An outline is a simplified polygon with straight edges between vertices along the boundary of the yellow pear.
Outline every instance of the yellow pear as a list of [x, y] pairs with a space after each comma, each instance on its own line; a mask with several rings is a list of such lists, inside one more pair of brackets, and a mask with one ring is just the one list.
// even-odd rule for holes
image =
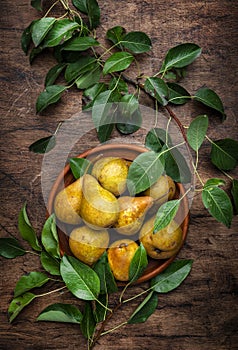
[[148, 196], [137, 197], [123, 196], [118, 198], [119, 208], [120, 209], [118, 219], [114, 227], [116, 230], [118, 232], [125, 235], [132, 235], [139, 231], [144, 219], [145, 215], [150, 207], [153, 205], [153, 198]]
[[54, 211], [57, 218], [61, 221], [70, 224], [78, 224], [82, 221], [79, 215], [82, 197], [82, 178], [80, 178], [59, 192], [56, 196], [54, 203]]
[[95, 263], [101, 256], [107, 248], [109, 243], [109, 235], [106, 229], [100, 230], [94, 230], [85, 225], [84, 226], [76, 228], [71, 232], [69, 239], [69, 245], [70, 249], [74, 256], [86, 264], [91, 265]]
[[104, 157], [95, 162], [92, 171], [92, 175], [96, 177], [101, 186], [106, 189], [112, 193], [116, 196], [118, 196], [124, 192], [126, 188], [126, 183], [129, 165], [127, 161], [123, 158], [109, 157]]
[[156, 183], [153, 185], [142, 194], [150, 196], [155, 200], [155, 204], [160, 206], [161, 205], [167, 201], [173, 199], [174, 195], [175, 195], [176, 187], [174, 182], [171, 177], [170, 177], [166, 175], [161, 175], [163, 176], [160, 176]]
[[147, 222], [145, 222], [141, 229], [140, 234], [140, 240], [143, 244], [149, 256], [155, 259], [164, 259], [169, 258], [176, 254], [180, 248], [182, 244], [182, 230], [180, 226], [173, 220], [164, 228], [160, 230], [153, 234], [154, 229], [154, 225], [155, 217], [151, 217]]
[[86, 174], [83, 180], [83, 193], [80, 210], [80, 214], [85, 223], [91, 227], [95, 229], [99, 229], [113, 226], [113, 224], [117, 221], [119, 212], [119, 207], [117, 198], [113, 194], [102, 187], [98, 182], [92, 175]]
[[138, 245], [135, 241], [128, 239], [122, 239], [116, 241], [112, 243], [108, 249], [108, 259], [109, 265], [114, 276], [117, 280], [122, 281], [128, 281], [129, 277], [129, 270], [131, 261], [138, 247]]

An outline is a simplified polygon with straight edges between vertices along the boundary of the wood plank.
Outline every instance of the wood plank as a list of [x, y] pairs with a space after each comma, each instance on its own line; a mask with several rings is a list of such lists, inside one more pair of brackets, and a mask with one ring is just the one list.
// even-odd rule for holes
[[[101, 338], [95, 349], [168, 350], [201, 350], [205, 349], [218, 350], [237, 349], [238, 307], [237, 299], [238, 237], [238, 219], [234, 218], [231, 229], [227, 229], [210, 217], [202, 205], [200, 195], [195, 195], [191, 211], [191, 219], [187, 241], [179, 254], [179, 258], [194, 259], [193, 269], [190, 275], [178, 289], [168, 294], [159, 296], [159, 304], [157, 310], [145, 324], [125, 326]], [[100, 1], [102, 24], [98, 31], [98, 39], [103, 39], [108, 28], [117, 25], [123, 25], [128, 31], [139, 30], [144, 31], [152, 38], [153, 46], [152, 52], [143, 54], [139, 60], [141, 73], [151, 75], [158, 71], [165, 54], [170, 47], [183, 42], [195, 42], [203, 48], [202, 56], [188, 68], [187, 76], [184, 80], [184, 86], [193, 94], [200, 87], [205, 85], [215, 90], [223, 100], [227, 114], [227, 119], [223, 124], [219, 116], [210, 114], [210, 110], [193, 102], [183, 107], [173, 107], [174, 112], [186, 126], [196, 115], [209, 112], [210, 116], [209, 136], [214, 140], [228, 136], [237, 139], [238, 121], [236, 108], [238, 88], [237, 61], [238, 44], [237, 37], [237, 20], [238, 10], [237, 1], [233, 0], [215, 1], [217, 0], [188, 2], [184, 0], [175, 0], [171, 3], [159, 0], [117, 1]], [[28, 0], [13, 3], [8, 0], [3, 0], [1, 5], [2, 19], [0, 40], [1, 44], [2, 73], [0, 82], [1, 86], [1, 137], [0, 141], [1, 159], [0, 187], [1, 191], [1, 211], [0, 215], [1, 237], [13, 236], [18, 237], [17, 218], [20, 209], [26, 200], [28, 204], [29, 215], [39, 236], [44, 222], [46, 209], [42, 195], [40, 178], [43, 156], [34, 154], [28, 151], [28, 146], [37, 139], [52, 134], [58, 123], [69, 118], [81, 110], [81, 99], [77, 90], [73, 89], [64, 94], [62, 102], [50, 108], [39, 116], [35, 113], [35, 102], [38, 95], [43, 89], [45, 74], [54, 63], [54, 59], [45, 54], [35, 60], [31, 67], [20, 47], [20, 39], [23, 29], [39, 15], [30, 5]], [[16, 282], [22, 274], [41, 269], [38, 258], [31, 253], [13, 260], [0, 259], [1, 275], [0, 349], [35, 350], [87, 349], [86, 343], [76, 325], [56, 324], [34, 321], [43, 308], [52, 303], [57, 302], [73, 303], [82, 309], [82, 302], [74, 299], [68, 292], [54, 294], [35, 300], [32, 305], [26, 308], [12, 324], [8, 324], [7, 311]], [[209, 162], [210, 147], [207, 142], [201, 151], [201, 162], [199, 167], [203, 181], [210, 177], [221, 177], [219, 173]], [[90, 130], [79, 142], [73, 151], [78, 154], [86, 149], [97, 145], [95, 130]], [[130, 306], [124, 308], [112, 320], [111, 327], [125, 321], [137, 304], [134, 300]], [[127, 291], [129, 297], [148, 288], [148, 282]], [[129, 140], [144, 141], [145, 131], [140, 131]], [[151, 100], [142, 94], [142, 104], [152, 107]], [[135, 78], [137, 73], [135, 65], [130, 72], [130, 77]], [[47, 292], [49, 288], [43, 287], [39, 293]], [[230, 174], [237, 177], [237, 169]], [[22, 245], [27, 249], [27, 244], [21, 240]], [[116, 295], [111, 302], [116, 302]], [[56, 7], [55, 11], [59, 12], [60, 8]]]

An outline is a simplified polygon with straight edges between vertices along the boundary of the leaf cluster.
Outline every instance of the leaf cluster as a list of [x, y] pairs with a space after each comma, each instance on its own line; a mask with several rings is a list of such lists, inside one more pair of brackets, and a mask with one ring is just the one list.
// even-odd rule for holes
[[[54, 215], [49, 216], [42, 229], [40, 242], [29, 219], [25, 204], [19, 213], [18, 226], [22, 238], [29, 244], [33, 251], [26, 251], [15, 238], [1, 238], [1, 256], [12, 258], [28, 253], [38, 254], [45, 272], [33, 271], [20, 277], [15, 286], [13, 298], [8, 309], [9, 319], [12, 323], [22, 310], [37, 298], [44, 297], [56, 292], [66, 289], [74, 296], [84, 302], [84, 308], [80, 308], [72, 304], [66, 304], [59, 302], [49, 305], [38, 314], [37, 321], [59, 322], [79, 324], [82, 334], [87, 340], [91, 350], [100, 336], [115, 329], [105, 331], [105, 327], [111, 318], [118, 310], [131, 300], [137, 298], [141, 300], [136, 308], [123, 324], [131, 324], [144, 322], [156, 311], [159, 293], [167, 293], [178, 287], [189, 274], [192, 266], [192, 260], [178, 260], [174, 262], [158, 276], [152, 279], [148, 288], [131, 299], [125, 299], [126, 290], [142, 275], [148, 263], [146, 250], [141, 243], [130, 264], [128, 284], [120, 291], [108, 263], [107, 253], [106, 251], [94, 265], [90, 267], [72, 256], [65, 255], [61, 256]], [[61, 285], [57, 288], [41, 294], [36, 293], [39, 288], [47, 286], [53, 287], [51, 283]], [[110, 296], [113, 292], [118, 294], [118, 304], [112, 310], [110, 306]]]

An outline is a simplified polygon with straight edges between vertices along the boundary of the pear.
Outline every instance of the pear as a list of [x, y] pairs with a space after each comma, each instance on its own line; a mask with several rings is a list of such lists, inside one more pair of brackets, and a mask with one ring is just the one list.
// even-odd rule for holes
[[150, 196], [155, 200], [155, 204], [158, 206], [162, 205], [164, 203], [169, 200], [173, 199], [174, 195], [175, 195], [176, 187], [174, 182], [171, 177], [170, 177], [166, 175], [161, 175], [163, 176], [160, 176], [156, 183], [150, 187], [150, 188], [143, 192], [144, 195]]
[[61, 221], [65, 223], [72, 224], [78, 224], [82, 221], [79, 215], [82, 197], [82, 178], [80, 178], [59, 192], [56, 196], [54, 203], [54, 211], [57, 218]]
[[75, 228], [71, 233], [69, 239], [69, 245], [70, 249], [74, 256], [86, 264], [91, 265], [95, 263], [101, 256], [109, 245], [109, 235], [106, 229], [103, 229], [99, 231], [94, 230], [85, 225], [80, 227]]
[[123, 196], [118, 198], [119, 208], [120, 210], [118, 219], [114, 227], [116, 230], [118, 232], [125, 235], [132, 235], [139, 231], [143, 222], [145, 216], [148, 210], [153, 204], [153, 198], [149, 196], [133, 197], [127, 196]]
[[164, 228], [160, 230], [153, 234], [154, 229], [154, 225], [155, 217], [151, 217], [148, 221], [144, 223], [140, 232], [139, 238], [146, 250], [148, 255], [155, 259], [166, 259], [171, 257], [175, 255], [181, 247], [183, 240], [181, 227], [177, 224], [175, 220], [173, 220]]
[[129, 163], [125, 159], [121, 158], [111, 157], [104, 157], [95, 162], [92, 171], [92, 175], [96, 177], [101, 186], [112, 193], [116, 196], [121, 195], [126, 189], [126, 183], [128, 172], [129, 167]]
[[129, 280], [129, 272], [130, 264], [138, 247], [138, 244], [134, 241], [130, 239], [122, 239], [116, 241], [112, 243], [108, 249], [107, 254], [108, 252], [108, 262], [112, 272], [115, 278], [120, 281], [125, 281]]
[[99, 229], [113, 226], [113, 224], [117, 221], [119, 212], [119, 207], [117, 198], [113, 194], [102, 187], [98, 182], [92, 175], [86, 174], [83, 180], [83, 193], [80, 210], [80, 214], [85, 223], [89, 226], [95, 229]]

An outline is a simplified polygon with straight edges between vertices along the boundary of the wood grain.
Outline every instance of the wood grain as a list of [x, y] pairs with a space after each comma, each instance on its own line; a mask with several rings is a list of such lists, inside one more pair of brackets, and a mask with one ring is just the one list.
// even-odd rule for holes
[[[134, 350], [205, 350], [225, 350], [238, 348], [238, 303], [237, 299], [238, 285], [237, 275], [238, 265], [238, 219], [234, 218], [232, 226], [229, 230], [211, 218], [202, 205], [200, 195], [195, 195], [191, 211], [191, 218], [188, 236], [185, 245], [179, 254], [179, 258], [194, 259], [193, 269], [190, 275], [178, 289], [166, 295], [160, 295], [158, 309], [144, 325], [129, 325], [101, 338], [95, 349]], [[123, 25], [128, 31], [137, 30], [145, 31], [152, 39], [153, 50], [139, 59], [141, 72], [148, 75], [157, 72], [168, 48], [183, 42], [195, 42], [203, 48], [202, 56], [190, 67], [183, 84], [192, 94], [200, 87], [205, 85], [215, 90], [221, 97], [224, 103], [228, 119], [222, 124], [218, 115], [211, 115], [209, 110], [191, 102], [184, 107], [172, 108], [184, 125], [189, 124], [193, 117], [201, 113], [210, 113], [209, 135], [213, 140], [228, 136], [237, 139], [238, 124], [237, 109], [238, 77], [237, 72], [238, 34], [238, 4], [236, 0], [220, 0], [198, 1], [176, 0], [172, 2], [159, 0], [117, 1], [110, 0], [106, 1], [99, 0], [102, 24], [98, 32], [100, 40], [104, 37], [107, 29], [116, 25]], [[1, 0], [1, 110], [1, 171], [0, 175], [1, 201], [0, 223], [1, 229], [1, 237], [19, 237], [17, 226], [17, 216], [22, 205], [27, 200], [29, 215], [39, 237], [45, 217], [45, 204], [42, 196], [40, 175], [43, 157], [29, 152], [28, 147], [32, 142], [53, 132], [59, 121], [67, 119], [81, 110], [81, 101], [78, 90], [73, 89], [64, 94], [62, 102], [44, 112], [41, 116], [35, 114], [35, 100], [43, 88], [45, 74], [54, 63], [53, 59], [46, 54], [35, 60], [31, 67], [20, 47], [20, 39], [23, 29], [39, 15], [30, 5], [30, 1], [13, 2], [8, 0]], [[30, 253], [14, 260], [0, 259], [1, 275], [0, 349], [35, 350], [87, 349], [86, 343], [76, 325], [40, 323], [35, 322], [36, 317], [43, 308], [54, 302], [71, 302], [82, 307], [82, 303], [66, 292], [53, 294], [45, 298], [39, 298], [26, 308], [12, 324], [8, 324], [7, 311], [16, 282], [22, 274], [41, 269], [38, 258]], [[208, 152], [210, 147], [208, 143], [201, 149], [200, 166], [201, 177], [204, 181], [209, 177], [220, 177], [219, 173], [209, 162]], [[95, 130], [90, 130], [85, 138], [78, 143], [75, 152], [80, 153], [97, 144]], [[124, 322], [136, 306], [134, 300], [130, 306], [123, 308], [119, 314], [113, 318], [111, 326]], [[128, 291], [129, 297], [147, 288], [149, 284], [145, 283]], [[143, 141], [144, 133], [139, 131], [131, 140]], [[144, 105], [152, 106], [150, 99], [142, 95]], [[134, 66], [129, 74], [134, 78], [137, 73]], [[43, 287], [40, 293], [48, 291], [48, 287]], [[237, 177], [237, 170], [230, 174]]]

